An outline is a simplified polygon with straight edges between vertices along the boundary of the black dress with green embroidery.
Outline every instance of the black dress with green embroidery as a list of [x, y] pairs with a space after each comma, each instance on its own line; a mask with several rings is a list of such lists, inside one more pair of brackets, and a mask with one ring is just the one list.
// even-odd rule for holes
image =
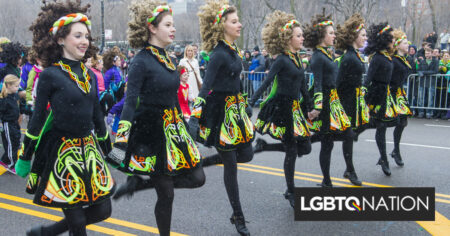
[[376, 122], [382, 122], [386, 123], [390, 126], [395, 126], [397, 123], [397, 114], [395, 110], [395, 104], [391, 93], [389, 84], [390, 84], [392, 75], [393, 67], [392, 59], [389, 55], [378, 52], [375, 53], [370, 61], [366, 79], [363, 83], [367, 89], [367, 95], [366, 100], [369, 106], [371, 114], [371, 118], [375, 119]]
[[[303, 68], [301, 67], [298, 56], [291, 53], [286, 53], [278, 55], [261, 87], [256, 91], [251, 100], [255, 102], [273, 81], [272, 90], [268, 98], [263, 102], [255, 125], [257, 131], [261, 134], [269, 134], [272, 138], [284, 141], [288, 141], [294, 139], [306, 139], [310, 137], [310, 132], [308, 128], [304, 113], [306, 114], [311, 106], [311, 101], [308, 92]], [[301, 107], [300, 94], [302, 97], [302, 103], [307, 110], [303, 111]]]
[[[206, 72], [203, 85], [199, 93], [199, 97], [204, 99], [206, 103], [202, 109], [199, 121], [200, 128], [199, 141], [208, 146], [214, 146], [218, 149], [223, 151], [234, 150], [244, 145], [250, 145], [254, 138], [254, 127], [250, 119], [245, 111], [246, 106], [246, 102], [241, 92], [240, 74], [242, 70], [242, 59], [237, 52], [236, 46], [228, 44], [223, 41], [219, 41], [217, 45], [212, 51]], [[194, 109], [193, 114], [197, 113]]]
[[350, 45], [340, 60], [337, 81], [337, 92], [345, 111], [351, 122], [351, 127], [355, 130], [361, 130], [369, 124], [370, 116], [369, 108], [365, 101], [365, 94], [362, 88], [363, 75], [365, 71], [364, 63], [362, 58], [356, 50]]
[[399, 117], [406, 117], [412, 115], [409, 105], [406, 92], [403, 87], [403, 85], [411, 72], [412, 72], [412, 68], [408, 61], [403, 56], [395, 55], [393, 58], [393, 66], [394, 64], [390, 85], [390, 89], [391, 93], [394, 98], [395, 106], [396, 111]]
[[311, 68], [314, 78], [313, 86], [314, 96], [314, 109], [320, 110], [319, 118], [313, 121], [309, 121], [310, 129], [321, 134], [341, 134], [351, 126], [349, 118], [347, 116], [338, 96], [336, 89], [336, 81], [338, 69], [338, 66], [326, 52], [325, 49], [316, 48], [313, 53], [311, 60]]
[[[30, 173], [29, 185], [37, 185], [34, 200], [36, 204], [53, 207], [70, 208], [93, 204], [109, 197], [114, 186], [114, 182], [96, 138], [96, 134], [103, 138], [107, 133], [97, 94], [97, 88], [95, 74], [83, 66], [80, 61], [74, 61], [63, 58], [60, 63], [65, 66], [65, 71], [58, 65], [54, 65], [47, 68], [41, 73], [37, 89], [36, 106], [31, 120], [29, 124], [27, 133], [33, 136], [40, 136], [39, 146], [36, 155], [46, 158], [35, 158], [34, 166], [44, 167], [37, 173]], [[81, 82], [86, 82], [87, 77], [90, 81], [82, 86], [70, 78], [68, 71], [72, 71]], [[48, 103], [53, 111], [47, 120], [47, 107]], [[91, 131], [95, 129], [95, 134]]]
[[135, 56], [129, 68], [127, 91], [123, 110], [121, 116], [121, 120], [129, 121], [132, 125], [129, 136], [125, 159], [120, 170], [129, 173], [145, 175], [176, 175], [192, 171], [192, 169], [200, 166], [201, 156], [194, 141], [189, 134], [177, 98], [177, 92], [180, 82], [178, 75], [165, 50], [155, 46], [148, 45]]

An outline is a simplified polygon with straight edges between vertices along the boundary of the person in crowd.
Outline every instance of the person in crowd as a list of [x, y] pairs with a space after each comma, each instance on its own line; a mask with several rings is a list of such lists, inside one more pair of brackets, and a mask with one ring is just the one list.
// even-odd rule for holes
[[188, 81], [189, 87], [194, 98], [198, 96], [199, 90], [201, 89], [203, 81], [200, 75], [199, 67], [199, 63], [194, 55], [194, 49], [191, 45], [187, 45], [185, 48], [184, 53], [184, 58], [180, 60], [179, 65], [182, 66], [187, 70], [189, 77]]
[[188, 71], [185, 67], [181, 66], [178, 66], [177, 69], [180, 79], [180, 85], [178, 89], [178, 100], [184, 117], [186, 121], [189, 121], [191, 114], [191, 110], [189, 106], [189, 102], [193, 102], [195, 97], [193, 95], [191, 91], [190, 86], [188, 83], [189, 76]]
[[[257, 90], [261, 84], [264, 76], [261, 72], [265, 72], [265, 60], [264, 56], [260, 53], [260, 50], [258, 46], [255, 46], [252, 53], [252, 60], [249, 69], [249, 82], [250, 80], [252, 84], [251, 88], [253, 89], [251, 91], [253, 92]], [[260, 101], [255, 104], [258, 105], [261, 100]]]
[[15, 174], [15, 165], [18, 158], [17, 154], [20, 146], [21, 132], [19, 122], [20, 109], [19, 104], [19, 97], [17, 93], [20, 86], [20, 80], [16, 75], [9, 74], [4, 77], [3, 84], [0, 94], [0, 119], [3, 128], [1, 132], [2, 139], [4, 151], [0, 161], [0, 165]]
[[[417, 105], [420, 107], [426, 107], [433, 108], [435, 105], [435, 99], [436, 85], [437, 81], [435, 76], [431, 76], [438, 73], [439, 69], [439, 60], [432, 56], [433, 50], [430, 48], [425, 48], [425, 59], [419, 60], [418, 64], [419, 63], [417, 71], [419, 76], [418, 80], [416, 82], [418, 89]], [[418, 116], [420, 118], [424, 118], [431, 119], [433, 116], [433, 109], [419, 109]]]

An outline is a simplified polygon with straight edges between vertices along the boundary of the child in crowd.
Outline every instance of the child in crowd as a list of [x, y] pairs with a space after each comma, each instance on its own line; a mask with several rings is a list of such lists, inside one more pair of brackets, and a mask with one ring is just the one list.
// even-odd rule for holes
[[4, 149], [4, 153], [1, 158], [0, 165], [6, 168], [11, 172], [15, 174], [14, 167], [17, 160], [17, 153], [19, 149], [20, 143], [21, 134], [19, 122], [18, 122], [20, 113], [19, 100], [18, 90], [20, 85], [20, 80], [17, 76], [10, 74], [4, 77], [2, 89], [0, 95], [0, 119], [2, 123], [3, 129], [1, 133], [3, 144]]
[[180, 85], [178, 91], [178, 100], [184, 117], [186, 121], [188, 121], [191, 115], [191, 111], [189, 106], [189, 102], [193, 102], [194, 98], [192, 92], [189, 88], [189, 86], [187, 82], [189, 77], [189, 75], [187, 72], [186, 68], [183, 66], [178, 66], [178, 70], [180, 78]]

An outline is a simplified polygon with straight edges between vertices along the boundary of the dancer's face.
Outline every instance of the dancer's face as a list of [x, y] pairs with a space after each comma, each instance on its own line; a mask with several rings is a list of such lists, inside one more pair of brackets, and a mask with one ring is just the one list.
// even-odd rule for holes
[[175, 33], [176, 31], [172, 15], [168, 14], [165, 14], [159, 23], [156, 27], [152, 24], [149, 25], [150, 32], [154, 43], [159, 44], [155, 46], [159, 46], [164, 48], [165, 47], [166, 47], [172, 43], [175, 37]]
[[330, 25], [328, 26], [326, 26], [325, 33], [325, 35], [323, 39], [323, 44], [328, 47], [328, 46], [332, 46], [334, 45], [334, 41], [336, 37], [333, 27]]
[[295, 52], [300, 50], [302, 48], [304, 39], [302, 29], [299, 27], [294, 27], [293, 30], [292, 38], [290, 39], [289, 44], [290, 48]]
[[405, 55], [406, 54], [407, 54], [409, 49], [409, 45], [407, 39], [402, 40], [399, 44], [400, 45], [397, 45], [396, 49], [400, 52]]
[[237, 12], [233, 12], [226, 15], [224, 16], [225, 20], [223, 24], [224, 24], [224, 29], [226, 37], [227, 38], [231, 39], [233, 41], [237, 39], [240, 35], [242, 25], [239, 21], [239, 16], [238, 18]]
[[89, 39], [89, 32], [86, 24], [80, 22], [76, 22], [71, 25], [71, 29], [69, 34], [64, 38], [58, 38], [58, 44], [63, 44], [63, 57], [72, 60], [81, 60], [84, 56], [90, 44]]
[[367, 40], [367, 34], [365, 29], [363, 28], [362, 28], [359, 33], [357, 39], [355, 41], [357, 48], [358, 50], [358, 48], [362, 48]]

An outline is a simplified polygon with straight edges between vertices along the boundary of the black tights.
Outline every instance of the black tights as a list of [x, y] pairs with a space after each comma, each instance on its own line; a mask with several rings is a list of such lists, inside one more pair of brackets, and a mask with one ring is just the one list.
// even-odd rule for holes
[[285, 178], [287, 186], [288, 192], [293, 193], [295, 186], [294, 182], [295, 168], [295, 164], [297, 156], [300, 157], [303, 155], [309, 154], [311, 151], [311, 143], [309, 139], [301, 141], [297, 140], [290, 141], [292, 142], [285, 141], [281, 143], [277, 143], [265, 144], [263, 146], [263, 151], [276, 151], [285, 152], [284, 167]]
[[321, 146], [319, 158], [320, 162], [320, 166], [323, 174], [323, 182], [328, 185], [331, 184], [330, 172], [331, 154], [334, 145], [333, 136], [329, 135], [323, 135], [321, 138]]
[[377, 122], [376, 125], [376, 133], [375, 137], [376, 141], [379, 151], [382, 160], [386, 162], [389, 160], [387, 160], [386, 147], [386, 133], [387, 127], [386, 123], [382, 122]]
[[100, 222], [110, 217], [112, 209], [111, 206], [111, 200], [107, 199], [100, 203], [89, 206], [85, 208], [81, 207], [69, 209], [62, 209], [65, 216], [64, 219], [51, 225], [43, 227], [42, 230], [43, 235], [57, 235], [69, 230], [71, 236], [86, 236], [86, 226], [92, 224]]
[[347, 139], [342, 142], [342, 146], [344, 158], [346, 165], [346, 171], [353, 172], [355, 171], [353, 163], [353, 139]]
[[224, 167], [224, 182], [228, 197], [233, 210], [233, 214], [236, 216], [243, 216], [243, 213], [240, 202], [237, 175], [237, 163], [243, 163], [251, 161], [253, 158], [253, 154], [252, 145], [247, 146], [243, 147], [236, 150], [228, 151], [222, 151], [218, 150], [220, 156], [222, 160]]
[[399, 146], [402, 134], [404, 129], [407, 125], [407, 118], [405, 117], [401, 117], [400, 119], [400, 123], [395, 127], [393, 135], [394, 141], [394, 152], [400, 153], [400, 149]]
[[[155, 188], [158, 198], [155, 207], [154, 211], [158, 228], [160, 235], [164, 236], [170, 234], [171, 217], [172, 213], [172, 207], [174, 196], [174, 188], [197, 188], [203, 186], [205, 182], [205, 175], [202, 167], [196, 167], [191, 173], [174, 176], [161, 175], [157, 176], [153, 176], [149, 179], [144, 180], [136, 187], [135, 191], [143, 190], [151, 188]], [[139, 177], [133, 176], [129, 176], [128, 179], [137, 178], [142, 179]]]

